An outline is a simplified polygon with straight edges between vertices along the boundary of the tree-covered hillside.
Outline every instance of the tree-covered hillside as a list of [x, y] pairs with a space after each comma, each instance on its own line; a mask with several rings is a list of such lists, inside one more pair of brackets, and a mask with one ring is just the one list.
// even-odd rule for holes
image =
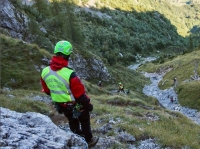
[[[119, 62], [126, 64], [134, 63], [136, 54], [147, 55], [151, 55], [158, 51], [162, 51], [169, 47], [172, 51], [168, 53], [179, 53], [197, 46], [199, 43], [199, 38], [194, 38], [193, 33], [189, 31], [195, 26], [199, 27], [200, 22], [199, 15], [200, 6], [196, 3], [179, 6], [176, 6], [167, 1], [151, 0], [136, 0], [116, 1], [100, 0], [90, 1], [86, 0], [82, 1], [78, 0], [52, 0], [47, 3], [45, 0], [33, 0], [33, 1], [22, 5], [22, 0], [11, 0], [17, 11], [28, 16], [29, 20], [29, 27], [25, 32], [21, 33], [23, 40], [35, 43], [51, 52], [52, 52], [53, 46], [58, 40], [63, 39], [71, 41], [75, 46], [78, 51], [93, 52], [102, 58], [104, 62], [113, 65]], [[7, 29], [2, 27], [0, 32], [4, 33]], [[188, 36], [190, 32], [192, 36]], [[122, 56], [119, 55], [120, 52]]]

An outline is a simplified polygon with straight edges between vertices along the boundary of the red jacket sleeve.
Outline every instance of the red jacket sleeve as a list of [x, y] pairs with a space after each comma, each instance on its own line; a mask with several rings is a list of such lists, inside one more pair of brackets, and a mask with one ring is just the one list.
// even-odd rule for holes
[[50, 91], [45, 82], [42, 78], [40, 78], [41, 84], [45, 93], [49, 95], [50, 95]]
[[86, 93], [85, 88], [79, 77], [75, 75], [77, 74], [73, 73], [70, 78], [70, 88], [74, 97], [77, 102], [82, 104], [84, 107], [84, 105], [86, 106], [90, 103], [90, 99], [88, 95]]

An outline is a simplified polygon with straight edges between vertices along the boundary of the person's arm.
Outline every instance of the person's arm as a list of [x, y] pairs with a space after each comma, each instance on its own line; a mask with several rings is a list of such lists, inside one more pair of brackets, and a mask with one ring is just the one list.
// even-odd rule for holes
[[90, 110], [88, 111], [92, 111], [92, 104], [90, 103], [90, 99], [88, 95], [86, 93], [85, 88], [79, 77], [77, 76], [75, 72], [73, 72], [70, 77], [70, 88], [73, 95], [77, 103], [79, 103], [85, 108]]
[[48, 95], [50, 95], [50, 91], [45, 82], [41, 77], [40, 80], [40, 81], [43, 88], [43, 91]]

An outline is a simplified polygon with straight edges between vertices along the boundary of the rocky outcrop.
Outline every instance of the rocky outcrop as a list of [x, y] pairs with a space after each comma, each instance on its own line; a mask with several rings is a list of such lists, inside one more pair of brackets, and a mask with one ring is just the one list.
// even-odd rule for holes
[[11, 37], [16, 38], [23, 39], [23, 35], [26, 31], [28, 27], [28, 21], [29, 21], [27, 16], [21, 12], [17, 11], [13, 5], [11, 4], [9, 0], [1, 0], [0, 3], [0, 27], [1, 27], [7, 31], [8, 31], [11, 36]]
[[[81, 79], [99, 79], [105, 81], [109, 81], [111, 78], [111, 76], [107, 69], [104, 65], [102, 61], [91, 57], [87, 59], [82, 56], [79, 54], [74, 54], [73, 57], [74, 58], [70, 57], [69, 62], [69, 67], [73, 68], [73, 69]], [[49, 60], [47, 58], [43, 58], [46, 60], [42, 60], [43, 63], [44, 64], [39, 67], [38, 65], [37, 68], [42, 68], [38, 71], [42, 71], [43, 68], [47, 66], [48, 66]]]
[[[69, 128], [69, 124], [64, 124], [58, 127], [52, 122], [50, 118], [44, 115], [38, 113], [32, 112], [20, 113], [4, 108], [0, 107], [0, 111], [1, 115], [0, 120], [0, 148], [13, 149], [17, 148], [18, 149], [38, 148], [39, 149], [87, 149], [88, 147], [84, 139], [84, 138], [72, 133]], [[125, 144], [127, 149], [160, 149], [161, 147], [157, 144], [157, 140], [149, 138], [149, 139], [139, 141], [136, 143], [135, 137], [129, 134], [122, 129], [118, 128], [114, 128], [114, 125], [123, 122], [119, 117], [115, 121], [112, 117], [107, 124], [104, 124], [100, 127], [93, 130], [94, 134], [98, 134], [98, 136], [102, 136], [95, 147], [92, 147], [92, 149], [102, 149], [111, 148], [114, 146], [119, 146]], [[116, 134], [113, 136], [106, 135], [111, 132], [112, 131]], [[106, 120], [98, 120], [97, 123], [99, 124]], [[38, 97], [34, 100], [41, 100], [42, 97], [38, 98]]]
[[104, 65], [102, 61], [96, 59], [91, 57], [92, 58], [87, 59], [87, 60], [84, 58], [79, 54], [75, 54], [75, 57], [69, 61], [69, 66], [70, 66], [76, 71], [80, 78], [87, 79], [99, 79], [105, 81], [109, 81], [111, 77], [107, 69]]
[[32, 112], [22, 113], [18, 113], [1, 107], [0, 109], [1, 117], [0, 126], [1, 130], [0, 137], [0, 147], [12, 148], [25, 149], [31, 148], [54, 149], [68, 149], [73, 147], [73, 149], [83, 149], [87, 148], [87, 144], [83, 138], [76, 135], [69, 131], [65, 131], [61, 129], [54, 124], [53, 123], [50, 118], [44, 115], [37, 113]]

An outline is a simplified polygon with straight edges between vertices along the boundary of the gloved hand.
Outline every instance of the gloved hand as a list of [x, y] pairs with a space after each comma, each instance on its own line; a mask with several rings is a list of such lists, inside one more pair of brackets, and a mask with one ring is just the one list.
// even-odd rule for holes
[[84, 106], [80, 109], [84, 110], [87, 110], [91, 112], [93, 109], [93, 105], [90, 103], [86, 103], [88, 104], [84, 104]]
[[93, 110], [93, 106], [90, 102], [90, 99], [86, 98], [87, 99], [83, 101], [85, 102], [80, 102], [78, 103], [82, 105], [82, 108], [80, 109], [85, 110], [87, 110], [91, 112]]

